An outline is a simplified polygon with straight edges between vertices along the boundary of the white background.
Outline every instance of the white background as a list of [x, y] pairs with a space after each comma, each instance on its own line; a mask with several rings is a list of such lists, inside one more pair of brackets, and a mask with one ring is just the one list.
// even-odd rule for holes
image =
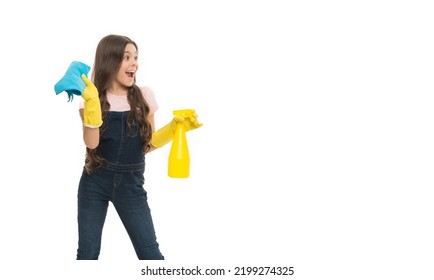
[[[140, 269], [146, 266], [174, 268], [195, 266], [232, 269], [236, 266], [294, 266], [294, 279], [432, 279], [433, 249], [433, 142], [434, 12], [428, 1], [193, 1], [77, 1], [8, 1], [0, 3], [2, 104], [1, 115], [1, 247], [3, 279], [56, 279], [60, 277], [142, 279]], [[172, 179], [167, 176], [168, 145], [148, 156], [145, 174], [147, 191], [161, 249], [167, 260], [162, 263], [138, 261], [124, 228], [111, 204], [104, 230], [100, 262], [76, 262], [75, 257], [77, 241], [76, 194], [84, 157], [84, 152], [78, 108], [79, 97], [68, 103], [66, 94], [55, 95], [54, 85], [63, 75], [72, 60], [78, 60], [92, 65], [97, 42], [107, 34], [123, 34], [135, 40], [139, 46], [138, 84], [152, 87], [160, 106], [156, 118], [157, 128], [170, 121], [174, 109], [195, 108], [203, 127], [187, 134], [191, 160], [191, 176], [187, 179]]]

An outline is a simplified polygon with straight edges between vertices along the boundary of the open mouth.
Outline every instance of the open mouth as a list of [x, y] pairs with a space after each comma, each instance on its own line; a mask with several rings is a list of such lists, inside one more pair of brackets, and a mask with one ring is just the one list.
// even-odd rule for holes
[[127, 71], [126, 73], [129, 78], [134, 78], [135, 72], [133, 71]]

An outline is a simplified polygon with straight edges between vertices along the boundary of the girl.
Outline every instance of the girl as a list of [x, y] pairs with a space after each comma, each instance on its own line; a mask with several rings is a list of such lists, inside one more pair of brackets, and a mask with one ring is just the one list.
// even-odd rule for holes
[[154, 132], [154, 114], [158, 107], [152, 91], [146, 87], [137, 87], [136, 82], [136, 75], [138, 68], [138, 48], [135, 42], [125, 36], [109, 35], [101, 39], [97, 47], [92, 75], [93, 82], [82, 74], [82, 78], [86, 85], [82, 95], [83, 99], [80, 105], [80, 115], [83, 122], [83, 137], [86, 148], [86, 157], [82, 175], [80, 179], [78, 193], [78, 220], [79, 238], [77, 254], [77, 260], [88, 259], [99, 259], [102, 232], [109, 202], [113, 204], [131, 240], [137, 256], [141, 260], [164, 260], [159, 248], [149, 207], [147, 201], [147, 193], [143, 187], [144, 183], [145, 154], [172, 141], [177, 122], [183, 122], [187, 131], [200, 127], [196, 113], [175, 118], [160, 130]]

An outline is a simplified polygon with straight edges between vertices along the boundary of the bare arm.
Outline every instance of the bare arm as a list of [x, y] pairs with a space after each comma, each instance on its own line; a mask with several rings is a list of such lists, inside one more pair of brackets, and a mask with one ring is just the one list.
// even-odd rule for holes
[[[83, 139], [86, 146], [87, 147], [90, 149], [94, 149], [98, 146], [99, 142], [99, 128], [90, 128], [83, 125]], [[85, 110], [81, 109], [79, 111], [82, 122], [84, 119], [84, 111]]]

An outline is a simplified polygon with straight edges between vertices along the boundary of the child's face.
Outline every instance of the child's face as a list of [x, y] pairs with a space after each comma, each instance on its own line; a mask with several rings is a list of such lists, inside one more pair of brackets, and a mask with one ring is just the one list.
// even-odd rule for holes
[[127, 44], [126, 49], [125, 47], [124, 55], [120, 69], [116, 76], [116, 80], [114, 82], [119, 84], [125, 87], [129, 87], [133, 85], [135, 81], [135, 76], [138, 69], [138, 54], [136, 49], [133, 44]]

